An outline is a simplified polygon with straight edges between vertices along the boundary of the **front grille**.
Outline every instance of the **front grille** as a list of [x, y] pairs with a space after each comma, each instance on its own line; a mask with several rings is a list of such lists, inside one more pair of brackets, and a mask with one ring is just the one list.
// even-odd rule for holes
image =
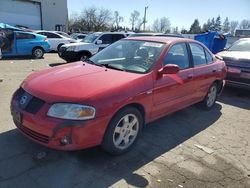
[[33, 139], [43, 143], [48, 144], [49, 142], [49, 137], [45, 135], [38, 133], [22, 125], [17, 123], [18, 124], [16, 124], [20, 131], [22, 132]]
[[[36, 97], [31, 95], [22, 88], [20, 88], [16, 93], [16, 99], [18, 102], [19, 107], [25, 111], [30, 113], [35, 114], [40, 110], [45, 103], [46, 102]], [[26, 104], [20, 104], [21, 98], [25, 95], [29, 96]]]
[[36, 97], [33, 97], [26, 107], [25, 110], [26, 111], [33, 114], [36, 114], [45, 103], [44, 101]]

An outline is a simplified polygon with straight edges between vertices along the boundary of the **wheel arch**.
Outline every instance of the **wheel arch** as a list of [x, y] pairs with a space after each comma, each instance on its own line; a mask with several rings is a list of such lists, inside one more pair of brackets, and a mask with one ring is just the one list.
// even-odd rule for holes
[[217, 92], [219, 95], [222, 91], [224, 86], [224, 84], [223, 80], [215, 80], [214, 83], [216, 83], [218, 91]]
[[44, 53], [45, 51], [45, 49], [41, 46], [34, 46], [32, 49], [32, 53], [34, 49], [39, 48], [43, 50]]
[[132, 107], [135, 108], [141, 113], [143, 121], [143, 127], [145, 127], [145, 116], [146, 118], [145, 114], [146, 116], [145, 108], [142, 104], [136, 102], [130, 103], [129, 103], [123, 106], [116, 111], [110, 120], [109, 124], [115, 116], [120, 112], [126, 108]]
[[85, 54], [90, 57], [92, 56], [92, 53], [90, 51], [86, 50], [82, 50], [78, 52], [78, 56], [79, 55]]

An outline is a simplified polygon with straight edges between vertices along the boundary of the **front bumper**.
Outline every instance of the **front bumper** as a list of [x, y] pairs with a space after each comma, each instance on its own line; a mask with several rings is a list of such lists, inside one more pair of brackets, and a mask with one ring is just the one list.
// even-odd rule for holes
[[[31, 113], [24, 110], [20, 107], [18, 98], [14, 94], [14, 96], [11, 102], [11, 109], [14, 123], [19, 130], [27, 137], [35, 142], [50, 148], [61, 150], [78, 150], [83, 149], [101, 144], [105, 131], [110, 120], [110, 117], [101, 117], [93, 119], [94, 120], [81, 121], [63, 120], [55, 118], [48, 117], [46, 114], [50, 106], [50, 105], [45, 103], [41, 108], [36, 114]], [[67, 138], [68, 142], [67, 144], [63, 143], [61, 139], [64, 139]], [[16, 118], [16, 114], [19, 114], [21, 118], [20, 119]]]
[[249, 72], [243, 72], [239, 70], [238, 72], [234, 71], [236, 72], [228, 72], [227, 74], [226, 81], [226, 85], [229, 86], [241, 88], [246, 89], [250, 89], [250, 69]]
[[78, 52], [72, 51], [68, 51], [63, 47], [61, 47], [58, 52], [59, 57], [60, 57], [66, 61], [69, 62], [79, 61], [79, 57]]

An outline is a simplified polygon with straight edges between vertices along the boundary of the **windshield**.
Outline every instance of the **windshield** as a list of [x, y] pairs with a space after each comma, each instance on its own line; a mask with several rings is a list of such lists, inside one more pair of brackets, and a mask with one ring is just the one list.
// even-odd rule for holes
[[163, 43], [145, 41], [127, 40], [121, 40], [114, 43], [108, 47], [98, 53], [94, 56], [89, 59], [95, 64], [106, 66], [107, 68], [111, 68], [123, 71], [139, 73], [144, 73], [149, 72], [158, 59], [163, 49], [164, 45]]
[[71, 36], [66, 33], [62, 32], [56, 32], [59, 34], [67, 38], [73, 38]]
[[85, 37], [82, 41], [82, 42], [89, 43], [93, 43], [96, 38], [101, 34], [99, 33], [95, 33], [91, 34]]
[[240, 41], [236, 41], [228, 50], [229, 51], [250, 51], [250, 40], [238, 40]]

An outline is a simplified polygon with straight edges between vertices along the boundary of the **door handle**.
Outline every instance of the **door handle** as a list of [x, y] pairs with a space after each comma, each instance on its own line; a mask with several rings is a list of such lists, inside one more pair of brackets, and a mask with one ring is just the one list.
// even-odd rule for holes
[[215, 73], [216, 71], [216, 69], [213, 69], [212, 72]]
[[193, 75], [191, 73], [189, 76], [188, 74], [188, 79], [192, 79], [193, 77]]

